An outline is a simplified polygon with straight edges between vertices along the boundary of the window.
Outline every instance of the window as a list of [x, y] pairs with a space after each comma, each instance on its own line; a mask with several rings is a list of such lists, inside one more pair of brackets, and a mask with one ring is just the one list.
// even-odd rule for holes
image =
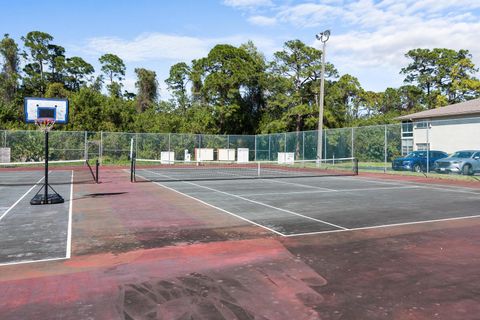
[[415, 123], [415, 128], [418, 129], [424, 129], [428, 128], [428, 123], [429, 125], [428, 121], [424, 120], [420, 121], [419, 121]]
[[429, 144], [427, 143], [417, 143], [416, 146], [417, 146], [417, 150], [420, 151], [425, 151], [429, 149]]
[[402, 125], [402, 137], [412, 137], [413, 135], [413, 123], [411, 122], [403, 122]]
[[413, 139], [402, 139], [402, 155], [405, 155], [413, 151]]

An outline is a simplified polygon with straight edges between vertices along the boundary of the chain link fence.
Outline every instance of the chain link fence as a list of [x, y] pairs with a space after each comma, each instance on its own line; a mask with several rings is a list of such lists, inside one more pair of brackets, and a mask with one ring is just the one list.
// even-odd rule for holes
[[[219, 160], [220, 149], [248, 149], [248, 161], [277, 161], [279, 153], [294, 153], [294, 160], [310, 160], [317, 159], [318, 131], [311, 131], [250, 135], [218, 135], [196, 134], [157, 133], [91, 132], [51, 131], [50, 136], [51, 160], [69, 160], [98, 159], [104, 164], [128, 164], [130, 153], [133, 150], [138, 158], [160, 160], [163, 152], [169, 152], [169, 157], [179, 161], [196, 160], [196, 149], [212, 149], [214, 160]], [[383, 125], [349, 128], [327, 129], [323, 130], [323, 136], [321, 158], [332, 159], [354, 157], [358, 159], [361, 170], [390, 171], [392, 161], [413, 151], [439, 150], [450, 154], [461, 149], [480, 150], [480, 118], [432, 121], [422, 121]], [[0, 134], [0, 148], [9, 148], [10, 162], [43, 161], [44, 136], [40, 131], [10, 131], [2, 130]]]

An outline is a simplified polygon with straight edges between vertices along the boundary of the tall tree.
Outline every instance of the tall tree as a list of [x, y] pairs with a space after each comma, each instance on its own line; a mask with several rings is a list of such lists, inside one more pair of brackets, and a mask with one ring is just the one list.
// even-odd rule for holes
[[158, 95], [158, 83], [156, 79], [156, 72], [142, 68], [136, 68], [135, 72], [137, 76], [137, 81], [135, 85], [138, 90], [137, 97], [136, 95], [137, 103], [137, 112], [144, 112], [148, 108], [153, 106], [157, 99]]
[[117, 97], [121, 96], [121, 91], [122, 85], [120, 81], [122, 81], [125, 74], [126, 68], [123, 60], [116, 55], [112, 54], [104, 54], [98, 59], [101, 65], [101, 70], [106, 76], [110, 81], [109, 85], [107, 87], [109, 91], [111, 96]]
[[82, 85], [86, 84], [86, 81], [91, 80], [93, 72], [95, 71], [92, 65], [88, 63], [80, 57], [70, 57], [72, 58], [67, 58], [65, 66], [66, 74], [66, 87], [73, 91], [78, 91]]
[[245, 93], [250, 85], [251, 78], [255, 76], [257, 69], [255, 61], [252, 57], [246, 50], [229, 45], [217, 45], [210, 51], [208, 55], [202, 63], [204, 67], [204, 78], [202, 92], [206, 101], [214, 107], [214, 113], [221, 133], [234, 132], [241, 133], [250, 132], [254, 129], [250, 127], [251, 106], [245, 98]]
[[66, 61], [65, 54], [65, 50], [62, 46], [51, 44], [48, 47], [49, 54], [48, 55], [48, 62], [50, 71], [48, 75], [48, 81], [52, 83], [64, 83], [64, 74], [63, 72], [65, 68]]
[[413, 61], [406, 67], [401, 69], [401, 73], [406, 75], [404, 82], [410, 84], [416, 84], [424, 93], [424, 104], [428, 109], [445, 104], [458, 102], [478, 96], [478, 90], [480, 87], [480, 82], [473, 76], [477, 70], [472, 61], [472, 57], [468, 50], [462, 50], [456, 51], [451, 49], [439, 48], [431, 49], [414, 49], [409, 51], [405, 56]]
[[32, 31], [22, 38], [25, 47], [28, 51], [22, 53], [29, 63], [25, 66], [24, 70], [30, 78], [30, 83], [32, 91], [38, 91], [43, 94], [46, 88], [45, 65], [50, 57], [49, 46], [53, 38], [50, 34], [38, 31]]
[[188, 90], [187, 86], [190, 81], [191, 73], [191, 69], [186, 63], [182, 62], [173, 65], [170, 69], [169, 76], [165, 81], [174, 98], [176, 104], [183, 114], [185, 112], [189, 105], [189, 101]]
[[255, 70], [251, 76], [246, 86], [242, 89], [243, 93], [243, 97], [246, 103], [249, 107], [251, 116], [249, 117], [250, 121], [249, 125], [252, 129], [252, 133], [256, 132], [263, 112], [265, 111], [266, 105], [266, 92], [268, 88], [267, 63], [265, 57], [257, 48], [251, 40], [243, 44], [238, 48], [245, 50], [249, 54], [253, 61]]
[[348, 74], [346, 74], [341, 76], [338, 80], [331, 84], [325, 99], [326, 101], [325, 116], [327, 120], [326, 123], [329, 127], [344, 127], [352, 124], [354, 120], [359, 119], [361, 110], [362, 99], [364, 92], [358, 79]]
[[2, 59], [2, 68], [0, 74], [0, 98], [7, 102], [11, 102], [14, 98], [18, 87], [18, 81], [20, 77], [18, 72], [19, 64], [19, 51], [18, 46], [12, 38], [10, 38], [8, 34], [5, 34], [3, 39], [0, 42], [0, 55]]
[[[283, 110], [281, 113], [285, 124], [285, 128], [300, 131], [304, 129], [305, 121], [309, 118], [315, 118], [317, 112], [315, 95], [318, 94], [318, 82], [320, 78], [321, 68], [321, 56], [322, 52], [312, 47], [309, 47], [299, 40], [292, 40], [286, 42], [282, 51], [274, 52], [274, 60], [271, 65], [270, 69], [273, 83], [276, 88], [271, 93], [269, 99], [269, 108], [279, 108]], [[332, 64], [326, 64], [326, 78], [337, 77], [337, 72]], [[280, 87], [277, 85], [284, 84]]]

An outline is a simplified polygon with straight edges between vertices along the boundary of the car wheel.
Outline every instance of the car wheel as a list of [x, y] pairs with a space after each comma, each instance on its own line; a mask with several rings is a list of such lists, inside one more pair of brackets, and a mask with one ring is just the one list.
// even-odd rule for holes
[[420, 173], [422, 172], [422, 169], [420, 165], [419, 164], [415, 164], [413, 168], [414, 173], [415, 172]]
[[472, 166], [469, 164], [467, 164], [463, 166], [462, 171], [463, 175], [472, 175], [474, 174]]

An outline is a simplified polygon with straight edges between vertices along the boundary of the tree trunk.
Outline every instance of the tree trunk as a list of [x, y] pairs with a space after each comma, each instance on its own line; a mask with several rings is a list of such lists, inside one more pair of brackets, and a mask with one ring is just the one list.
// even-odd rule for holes
[[[301, 150], [300, 145], [300, 141], [301, 131], [303, 128], [303, 119], [302, 115], [298, 114], [296, 118], [296, 142], [295, 159], [300, 159]], [[287, 143], [286, 140], [285, 143]]]

